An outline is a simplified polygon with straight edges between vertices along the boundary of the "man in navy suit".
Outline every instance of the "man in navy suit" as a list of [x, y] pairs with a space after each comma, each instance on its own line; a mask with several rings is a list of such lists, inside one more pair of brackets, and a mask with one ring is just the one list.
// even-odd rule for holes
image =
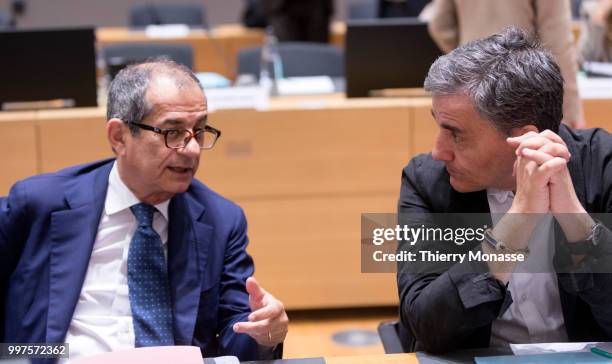
[[0, 199], [0, 287], [2, 294], [0, 317], [0, 341], [20, 343], [69, 343], [72, 357], [143, 346], [170, 345], [194, 345], [200, 347], [204, 356], [234, 355], [243, 360], [279, 357], [288, 327], [288, 319], [281, 302], [263, 289], [252, 276], [254, 271], [253, 262], [247, 251], [246, 219], [241, 209], [193, 178], [198, 167], [201, 149], [212, 148], [222, 132], [207, 125], [207, 106], [203, 90], [191, 71], [170, 61], [158, 60], [128, 67], [119, 73], [110, 86], [107, 113], [107, 138], [116, 158], [69, 168], [56, 173], [37, 176], [15, 183], [8, 197]]

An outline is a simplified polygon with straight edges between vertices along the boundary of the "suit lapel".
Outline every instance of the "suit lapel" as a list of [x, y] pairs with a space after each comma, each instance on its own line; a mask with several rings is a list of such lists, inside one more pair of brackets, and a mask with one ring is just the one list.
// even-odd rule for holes
[[197, 317], [204, 276], [205, 264], [208, 254], [208, 248], [212, 242], [213, 227], [200, 221], [205, 209], [199, 202], [189, 196], [188, 192], [172, 198], [169, 208], [169, 221], [168, 258], [169, 278], [172, 294], [174, 321], [175, 343], [179, 345], [192, 345], [194, 330]]
[[47, 342], [60, 342], [64, 340], [82, 288], [104, 203], [108, 182], [108, 176], [113, 163], [108, 164], [90, 173], [74, 178], [71, 185], [66, 189], [65, 198], [69, 208], [51, 213], [50, 222], [50, 250], [49, 305], [47, 323]]

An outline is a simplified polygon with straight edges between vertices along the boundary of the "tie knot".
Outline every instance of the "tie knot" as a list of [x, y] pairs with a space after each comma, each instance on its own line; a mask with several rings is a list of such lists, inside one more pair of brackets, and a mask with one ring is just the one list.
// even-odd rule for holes
[[144, 203], [140, 203], [135, 205], [130, 208], [132, 212], [137, 220], [140, 226], [150, 227], [152, 226], [153, 216], [156, 209], [155, 207]]

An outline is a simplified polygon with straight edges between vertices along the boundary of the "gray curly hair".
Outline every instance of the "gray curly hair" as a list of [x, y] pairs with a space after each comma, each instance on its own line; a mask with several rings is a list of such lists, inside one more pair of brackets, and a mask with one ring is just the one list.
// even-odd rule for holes
[[512, 129], [528, 125], [534, 125], [541, 131], [549, 129], [557, 133], [563, 116], [562, 110], [563, 98], [563, 80], [560, 69], [549, 52], [543, 50], [536, 38], [517, 27], [510, 27], [497, 34], [468, 43], [437, 59], [431, 66], [424, 84], [425, 89], [435, 95], [465, 94], [471, 99], [476, 109], [482, 117], [488, 120], [501, 132], [509, 134]]

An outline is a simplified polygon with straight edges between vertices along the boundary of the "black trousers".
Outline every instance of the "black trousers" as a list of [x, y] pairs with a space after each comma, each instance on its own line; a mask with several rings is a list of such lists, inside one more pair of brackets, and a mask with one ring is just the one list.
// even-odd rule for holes
[[380, 16], [384, 18], [405, 17], [418, 17], [423, 9], [431, 0], [406, 0], [401, 2], [395, 1], [389, 1], [381, 0], [379, 4], [380, 4], [379, 12]]

